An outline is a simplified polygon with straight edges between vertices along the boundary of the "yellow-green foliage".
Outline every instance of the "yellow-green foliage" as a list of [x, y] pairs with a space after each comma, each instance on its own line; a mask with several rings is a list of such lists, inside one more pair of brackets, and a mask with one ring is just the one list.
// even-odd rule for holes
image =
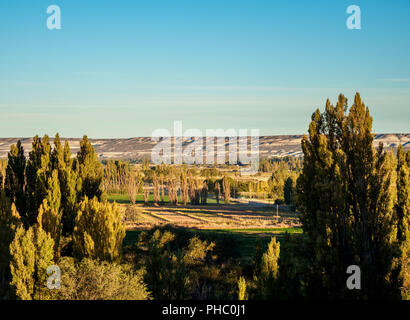
[[7, 161], [3, 159], [0, 159], [0, 190], [3, 189], [4, 185], [4, 182], [6, 174]]
[[31, 300], [34, 289], [34, 279], [33, 275], [35, 270], [35, 247], [33, 241], [33, 230], [30, 228], [26, 233], [23, 227], [18, 227], [15, 237], [10, 246], [10, 253], [12, 258], [10, 266], [11, 269], [12, 279], [11, 285], [14, 286], [17, 298], [24, 300]]
[[37, 136], [33, 138], [31, 153], [30, 151], [25, 173], [26, 179], [25, 193], [27, 206], [26, 218], [26, 225], [33, 225], [36, 223], [37, 219], [38, 210], [43, 201], [43, 199], [47, 197], [49, 189], [48, 183], [52, 173], [51, 152], [50, 138], [46, 134], [42, 139]]
[[214, 242], [201, 241], [197, 236], [189, 239], [188, 244], [185, 248], [181, 249], [172, 248], [176, 239], [175, 234], [168, 231], [161, 232], [158, 228], [150, 237], [145, 233], [141, 235], [140, 242], [140, 247], [147, 247], [148, 251], [145, 263], [146, 272], [145, 279], [149, 289], [155, 299], [165, 300], [174, 299], [180, 300], [188, 298], [195, 294], [204, 298], [208, 295], [204, 291], [206, 284], [200, 280], [211, 270], [205, 270], [207, 260], [214, 247]]
[[231, 203], [230, 202], [231, 190], [230, 183], [227, 177], [225, 176], [222, 181], [223, 190], [223, 194], [224, 202], [227, 204]]
[[117, 161], [107, 160], [103, 168], [104, 175], [103, 182], [103, 188], [105, 192], [110, 193], [122, 193], [126, 191], [127, 181], [131, 171], [128, 163], [116, 160]]
[[164, 248], [164, 247], [166, 244], [175, 240], [175, 235], [172, 233], [168, 231], [164, 231], [162, 234], [158, 228], [154, 233], [152, 238], [151, 241], [156, 243], [156, 245], [160, 248]]
[[5, 173], [4, 184], [4, 190], [6, 195], [10, 200], [11, 202], [15, 204], [18, 211], [23, 219], [24, 221], [26, 206], [25, 186], [26, 182], [25, 172], [26, 166], [26, 159], [24, 155], [24, 149], [19, 139], [16, 145], [12, 145], [8, 154], [8, 161]]
[[404, 299], [410, 299], [410, 170], [409, 166], [410, 164], [409, 160], [410, 151], [405, 153], [402, 146], [400, 145], [397, 151], [397, 194], [396, 213], [398, 221], [398, 231], [397, 236], [401, 255], [399, 258], [399, 265], [401, 269], [401, 272], [399, 281], [402, 282], [402, 295]]
[[20, 225], [16, 232], [14, 239], [10, 245], [10, 252], [11, 258], [10, 267], [12, 278], [11, 285], [15, 292], [17, 298], [22, 300], [41, 299], [45, 299], [49, 298], [50, 293], [46, 286], [47, 275], [46, 271], [49, 266], [53, 265], [53, 253], [54, 242], [49, 235], [43, 229], [36, 226], [30, 227], [27, 231]]
[[[62, 232], [66, 235], [73, 232], [76, 210], [77, 194], [81, 192], [81, 181], [78, 177], [78, 170], [74, 170], [78, 163], [76, 158], [75, 160], [71, 158], [71, 152], [68, 141], [65, 141], [64, 147], [62, 146], [60, 138], [57, 133], [54, 142], [55, 147], [52, 152], [52, 163], [53, 167], [52, 182], [49, 181], [49, 186], [56, 186], [53, 191], [49, 191], [47, 199], [52, 208], [57, 209], [57, 201], [60, 201], [62, 214], [61, 220], [62, 224]], [[54, 171], [58, 171], [58, 180], [59, 184], [57, 188], [54, 175]], [[75, 161], [76, 166], [73, 165]]]
[[267, 252], [263, 254], [262, 258], [261, 269], [261, 276], [266, 279], [270, 277], [275, 278], [277, 278], [278, 272], [278, 261], [280, 250], [280, 243], [276, 241], [276, 237], [273, 237], [270, 242], [268, 246]]
[[[368, 109], [357, 92], [352, 106], [348, 109], [347, 99], [341, 94], [335, 107], [327, 99], [325, 112], [316, 111], [309, 126], [309, 135], [302, 138], [302, 148], [304, 156], [304, 167], [297, 184], [297, 196], [304, 232], [314, 253], [312, 257], [316, 277], [310, 284], [320, 296], [326, 296], [330, 298], [397, 299], [399, 286], [394, 278], [394, 272], [392, 266], [392, 258], [396, 255], [394, 246], [397, 234], [397, 221], [394, 207], [396, 196], [396, 175], [394, 155], [385, 151], [381, 144], [376, 150], [373, 146], [372, 118]], [[343, 275], [348, 265], [360, 265], [363, 290], [347, 290], [346, 279]]]
[[59, 266], [61, 270], [61, 288], [58, 290], [53, 290], [53, 299], [64, 300], [145, 300], [149, 299], [149, 294], [142, 280], [142, 275], [133, 271], [132, 268], [126, 265], [118, 265], [106, 262], [101, 262], [87, 258], [76, 264], [72, 258], [65, 257], [60, 260]]
[[257, 289], [257, 296], [263, 299], [269, 299], [274, 298], [277, 293], [276, 287], [278, 278], [279, 268], [278, 262], [280, 251], [280, 243], [276, 241], [276, 237], [273, 237], [270, 242], [267, 250], [262, 256], [260, 261], [259, 270], [259, 274], [255, 274]]
[[248, 300], [248, 295], [246, 291], [247, 287], [245, 278], [241, 276], [238, 281], [238, 300]]
[[94, 151], [92, 145], [86, 135], [80, 142], [80, 150], [77, 155], [79, 170], [79, 182], [81, 185], [80, 199], [87, 197], [92, 199], [95, 195], [100, 201], [103, 197], [102, 182], [104, 174], [102, 164], [98, 160], [98, 158]]
[[5, 191], [0, 191], [0, 295], [4, 297], [7, 293], [7, 286], [10, 281], [10, 273], [9, 269], [10, 259], [10, 245], [14, 238], [16, 231], [17, 227], [21, 224], [21, 220], [19, 215], [14, 204], [11, 205], [9, 199], [5, 195]]
[[62, 226], [61, 222], [62, 212], [57, 209], [54, 209], [49, 206], [47, 201], [48, 200], [44, 199], [42, 204], [39, 209], [38, 218], [37, 216], [38, 225], [45, 231], [50, 234], [51, 238], [54, 240], [55, 246], [55, 252], [57, 253], [59, 249], [60, 237], [61, 239]]
[[207, 254], [213, 250], [215, 246], [214, 242], [209, 243], [206, 241], [202, 241], [196, 236], [189, 240], [189, 243], [187, 248], [184, 253], [184, 260], [187, 265], [191, 265], [204, 262], [207, 255]]
[[122, 215], [116, 203], [112, 204], [105, 202], [100, 202], [95, 198], [91, 200], [86, 198], [80, 204], [73, 236], [73, 247], [75, 255], [79, 258], [86, 257], [109, 261], [119, 261], [121, 256], [122, 241], [125, 236], [125, 229], [122, 223]]
[[62, 223], [62, 219], [63, 211], [61, 207], [61, 193], [57, 170], [53, 170], [51, 175], [48, 179], [47, 197], [43, 200], [38, 210], [37, 221], [38, 225], [45, 231], [48, 232], [54, 241], [55, 245], [55, 252], [58, 253], [59, 244], [63, 227]]

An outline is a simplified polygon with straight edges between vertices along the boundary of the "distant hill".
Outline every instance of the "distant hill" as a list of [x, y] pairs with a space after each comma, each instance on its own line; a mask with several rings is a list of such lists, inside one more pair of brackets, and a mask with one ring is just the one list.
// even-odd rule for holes
[[[100, 159], [138, 159], [149, 158], [152, 149], [156, 142], [151, 141], [151, 137], [136, 137], [138, 138], [120, 139], [90, 139]], [[302, 135], [280, 135], [278, 136], [261, 136], [259, 140], [260, 158], [267, 158], [289, 156], [294, 156], [298, 157], [302, 155], [300, 143]], [[404, 146], [406, 150], [410, 149], [410, 134], [375, 134], [375, 146], [382, 142], [386, 147], [396, 149], [400, 143]], [[26, 152], [30, 152], [31, 148], [32, 138], [0, 138], [0, 158], [6, 158], [11, 145], [16, 143], [20, 139]], [[79, 149], [79, 141], [82, 139], [74, 138], [62, 138], [63, 141], [68, 140], [73, 154], [77, 153]], [[192, 143], [192, 139], [184, 142], [184, 147]]]

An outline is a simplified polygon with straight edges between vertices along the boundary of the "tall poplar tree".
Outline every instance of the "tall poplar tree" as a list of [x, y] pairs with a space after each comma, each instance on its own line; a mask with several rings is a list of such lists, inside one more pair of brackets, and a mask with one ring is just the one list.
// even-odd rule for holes
[[122, 253], [122, 242], [125, 235], [125, 229], [122, 223], [122, 215], [117, 205], [106, 202], [98, 202], [97, 198], [90, 200], [87, 198], [80, 204], [73, 235], [73, 245], [74, 253], [77, 258], [90, 257], [88, 258], [103, 260], [111, 262], [118, 262]]
[[[302, 213], [301, 219], [304, 232], [307, 236], [313, 249], [312, 266], [314, 282], [309, 284], [316, 288], [321, 297], [366, 299], [373, 298], [389, 298], [394, 299], [398, 297], [398, 284], [390, 278], [393, 266], [393, 245], [396, 235], [396, 224], [394, 210], [396, 176], [393, 155], [385, 152], [381, 144], [376, 151], [373, 146], [372, 121], [369, 111], [357, 93], [349, 112], [346, 98], [340, 94], [336, 108], [327, 100], [325, 113], [318, 110], [312, 115], [312, 121], [309, 126], [309, 136], [303, 136], [302, 143], [304, 162], [303, 171], [297, 183], [299, 206]], [[361, 270], [361, 290], [350, 290], [346, 289], [347, 269], [348, 265], [358, 265]]]
[[9, 247], [14, 238], [16, 231], [17, 227], [21, 224], [21, 220], [19, 214], [16, 209], [15, 205], [10, 203], [10, 201], [5, 195], [5, 191], [0, 191], [0, 298], [3, 299], [8, 293], [9, 284], [10, 280], [10, 249]]
[[61, 194], [62, 225], [62, 230], [65, 235], [73, 232], [77, 206], [76, 207], [77, 195], [80, 191], [80, 186], [77, 172], [73, 170], [73, 160], [71, 157], [71, 151], [67, 140], [63, 148], [61, 142], [59, 135], [57, 134], [54, 141], [55, 146], [52, 155], [53, 170], [57, 170], [58, 174], [59, 186]]
[[402, 145], [399, 145], [397, 152], [397, 201], [395, 206], [398, 222], [397, 234], [398, 248], [400, 255], [398, 262], [399, 269], [398, 280], [401, 285], [402, 289], [403, 298], [410, 299], [410, 160], [410, 156], [410, 150], [406, 154], [403, 149]]
[[223, 197], [225, 204], [229, 204], [230, 203], [231, 195], [231, 189], [229, 180], [227, 176], [225, 176], [222, 181], [223, 191]]
[[48, 266], [54, 265], [53, 258], [53, 249], [54, 243], [50, 236], [41, 228], [36, 225], [26, 231], [23, 226], [18, 227], [13, 241], [10, 245], [10, 249], [11, 259], [10, 266], [12, 278], [11, 285], [16, 297], [21, 300], [44, 299], [50, 298], [50, 290], [46, 287], [47, 273]]
[[46, 197], [48, 192], [48, 181], [52, 174], [51, 151], [51, 146], [49, 141], [49, 137], [46, 134], [42, 139], [37, 136], [33, 137], [32, 150], [29, 154], [29, 158], [27, 162], [26, 175], [27, 184], [26, 187], [27, 221], [29, 225], [34, 225], [37, 221], [38, 210], [43, 201]]
[[268, 248], [266, 252], [262, 254], [260, 261], [258, 261], [259, 267], [259, 273], [255, 275], [258, 292], [258, 296], [263, 299], [271, 299], [277, 297], [277, 282], [279, 271], [279, 267], [278, 262], [280, 251], [280, 243], [276, 241], [276, 237], [273, 237], [268, 245]]
[[4, 189], [5, 176], [6, 174], [7, 160], [1, 159], [0, 160], [0, 191]]
[[40, 206], [38, 212], [37, 221], [40, 228], [49, 233], [55, 244], [54, 250], [57, 257], [59, 256], [59, 246], [62, 233], [62, 218], [63, 212], [61, 206], [61, 195], [60, 186], [58, 178], [58, 171], [53, 169], [52, 176], [48, 180], [47, 195]]
[[94, 149], [86, 135], [80, 142], [80, 150], [77, 155], [78, 165], [79, 178], [81, 179], [81, 190], [79, 196], [80, 199], [84, 199], [86, 197], [90, 199], [97, 197], [100, 201], [102, 198], [103, 192], [102, 190], [103, 168], [96, 155]]
[[26, 158], [24, 154], [24, 149], [22, 145], [20, 139], [16, 145], [12, 145], [9, 153], [8, 154], [8, 164], [7, 164], [4, 184], [4, 188], [6, 195], [12, 203], [15, 203], [18, 212], [25, 218], [26, 214], [25, 186], [25, 178], [26, 162]]

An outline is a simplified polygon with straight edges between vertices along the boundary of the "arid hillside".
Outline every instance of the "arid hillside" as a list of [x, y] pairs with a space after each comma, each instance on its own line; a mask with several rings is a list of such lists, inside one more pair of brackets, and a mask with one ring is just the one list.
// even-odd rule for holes
[[[156, 142], [152, 141], [150, 137], [135, 137], [137, 138], [119, 139], [89, 139], [98, 154], [100, 159], [141, 159], [149, 157], [152, 149]], [[279, 136], [261, 136], [259, 140], [259, 149], [261, 158], [267, 158], [289, 156], [301, 156], [302, 153], [300, 143], [302, 135], [281, 135]], [[375, 147], [381, 142], [387, 147], [395, 149], [401, 143], [406, 149], [410, 149], [410, 134], [375, 134]], [[30, 152], [31, 148], [32, 138], [0, 138], [0, 158], [7, 158], [7, 153], [10, 149], [11, 144], [15, 143], [20, 139], [26, 152]], [[79, 150], [79, 143], [80, 139], [74, 138], [61, 139], [68, 140], [73, 154]], [[184, 143], [184, 147], [193, 142], [193, 139], [187, 139]], [[228, 144], [228, 138], [225, 143]]]

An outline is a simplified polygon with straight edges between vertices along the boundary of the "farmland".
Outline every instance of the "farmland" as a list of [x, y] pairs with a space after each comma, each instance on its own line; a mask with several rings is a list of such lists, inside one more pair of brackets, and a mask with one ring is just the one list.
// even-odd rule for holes
[[151, 204], [145, 205], [138, 203], [132, 206], [127, 200], [127, 196], [123, 196], [115, 195], [108, 198], [110, 202], [117, 202], [125, 215], [127, 229], [145, 229], [164, 224], [169, 224], [182, 227], [200, 229], [253, 229], [257, 228], [262, 231], [266, 229], [281, 228], [299, 227], [298, 213], [281, 210], [277, 211], [276, 207], [272, 204], [246, 200], [235, 200], [228, 204], [221, 204], [217, 205], [213, 203], [212, 199], [208, 200], [209, 204], [200, 206], [186, 205], [170, 205], [165, 202], [163, 205], [157, 205]]
[[256, 202], [245, 200], [235, 200], [228, 204], [216, 204], [214, 199], [210, 198], [207, 205], [199, 206], [185, 205], [170, 205], [166, 203], [168, 197], [164, 197], [165, 203], [157, 206], [153, 204], [143, 205], [143, 195], [138, 195], [136, 205], [131, 205], [127, 195], [116, 194], [108, 197], [109, 201], [118, 203], [125, 217], [127, 231], [124, 246], [132, 245], [136, 242], [142, 230], [148, 230], [155, 227], [168, 226], [176, 228], [183, 228], [193, 236], [197, 235], [205, 239], [227, 240], [235, 244], [238, 249], [238, 258], [245, 264], [250, 263], [252, 258], [256, 242], [260, 241], [264, 248], [273, 236], [280, 241], [285, 233], [298, 234], [302, 232], [297, 213], [283, 210], [276, 212], [276, 208], [273, 204]]

